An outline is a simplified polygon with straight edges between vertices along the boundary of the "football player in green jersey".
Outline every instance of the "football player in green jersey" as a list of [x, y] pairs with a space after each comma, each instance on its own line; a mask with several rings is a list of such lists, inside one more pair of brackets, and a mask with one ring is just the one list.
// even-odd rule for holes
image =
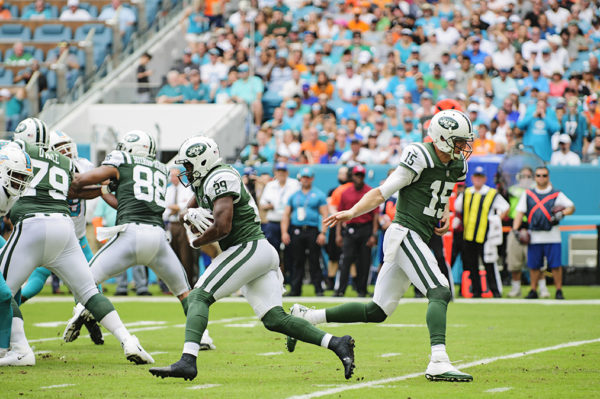
[[[370, 191], [349, 210], [339, 212], [326, 219], [326, 223], [331, 226], [342, 223], [367, 212], [378, 206], [394, 193], [398, 191], [397, 210], [393, 222], [386, 232], [383, 245], [384, 263], [377, 279], [373, 301], [369, 303], [350, 303], [326, 309], [314, 310], [295, 303], [291, 314], [300, 316], [315, 324], [329, 322], [383, 322], [396, 308], [401, 298], [411, 283], [429, 299], [429, 303], [426, 317], [432, 351], [431, 359], [426, 371], [427, 379], [437, 381], [472, 381], [472, 375], [461, 372], [451, 365], [445, 349], [446, 313], [451, 294], [447, 280], [441, 272], [431, 251], [426, 244], [433, 233], [441, 236], [448, 231], [448, 200], [456, 182], [465, 180], [467, 171], [466, 159], [471, 153], [470, 143], [473, 139], [472, 123], [465, 114], [456, 110], [445, 110], [438, 113], [432, 118], [428, 131], [433, 143], [414, 143], [404, 148], [399, 166], [382, 185]], [[295, 342], [288, 339], [288, 350], [293, 351]]]
[[[29, 188], [11, 209], [10, 218], [15, 226], [7, 243], [0, 252], [0, 269], [14, 296], [36, 267], [43, 265], [60, 277], [73, 293], [76, 300], [84, 305], [95, 318], [120, 341], [127, 359], [137, 364], [153, 363], [152, 357], [142, 349], [137, 338], [128, 332], [110, 301], [99, 292], [75, 234], [74, 224], [71, 220], [67, 197], [74, 170], [72, 160], [57, 152], [48, 150], [49, 144], [49, 135], [44, 123], [37, 118], [28, 118], [18, 125], [14, 134], [16, 143], [30, 156], [34, 175]], [[84, 197], [89, 198], [98, 195], [99, 187], [85, 192]]]
[[[108, 203], [117, 208], [117, 226], [103, 229], [112, 240], [102, 247], [90, 262], [91, 271], [97, 284], [120, 274], [135, 265], [144, 265], [150, 267], [180, 301], [186, 314], [190, 288], [184, 268], [169, 244], [163, 225], [162, 215], [164, 211], [168, 172], [166, 166], [155, 158], [156, 150], [154, 139], [143, 131], [135, 130], [125, 134], [118, 144], [117, 149], [109, 154], [99, 167], [76, 177], [71, 187], [74, 192], [87, 186], [101, 183], [110, 179], [116, 183], [116, 196], [108, 195], [108, 189], [104, 186], [104, 198]], [[66, 326], [64, 338], [67, 343], [77, 338], [83, 321], [90, 316], [83, 309], [78, 319]], [[203, 349], [214, 348], [209, 336], [205, 332]]]
[[335, 337], [316, 328], [305, 320], [286, 314], [282, 307], [283, 277], [279, 268], [279, 258], [277, 252], [267, 241], [260, 228], [260, 219], [255, 201], [248, 192], [238, 172], [232, 167], [222, 163], [217, 145], [212, 139], [200, 135], [186, 140], [179, 150], [176, 161], [185, 167], [186, 184], [192, 186], [196, 196], [190, 202], [184, 219], [193, 223], [191, 245], [195, 247], [217, 241], [223, 252], [215, 258], [190, 293], [184, 345], [181, 360], [169, 366], [149, 369], [152, 374], [159, 377], [177, 377], [191, 380], [197, 376], [196, 362], [202, 334], [208, 323], [209, 308], [214, 302], [235, 292], [240, 289], [258, 317], [267, 329], [295, 337], [300, 340], [331, 349], [342, 361], [346, 380], [351, 377], [354, 367], [354, 341], [351, 336]]

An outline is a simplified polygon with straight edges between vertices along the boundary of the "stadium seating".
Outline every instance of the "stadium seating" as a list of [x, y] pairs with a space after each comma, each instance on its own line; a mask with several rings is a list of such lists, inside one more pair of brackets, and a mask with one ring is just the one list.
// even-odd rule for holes
[[[92, 19], [96, 19], [98, 16], [98, 8], [95, 6], [88, 3], [80, 3], [78, 8], [88, 11], [92, 18]], [[65, 5], [61, 8], [60, 13], [61, 13], [68, 9], [69, 7]]]
[[13, 73], [10, 69], [0, 68], [0, 86], [8, 86], [13, 84]]
[[7, 42], [22, 41], [26, 41], [31, 40], [32, 34], [29, 28], [24, 26], [17, 23], [13, 24], [6, 24], [0, 25], [0, 41]]
[[112, 51], [113, 35], [112, 29], [103, 24], [87, 24], [77, 29], [73, 40], [78, 41], [84, 40], [92, 28], [94, 29], [93, 44], [94, 42], [94, 61], [96, 66], [99, 67], [103, 62], [106, 56]]
[[[33, 58], [41, 62], [44, 60], [43, 54], [42, 50], [31, 45], [28, 45], [24, 46], [24, 52], [32, 54]], [[6, 50], [5, 55], [5, 59], [9, 59], [14, 53], [14, 49], [10, 48]]]
[[[32, 3], [22, 8], [20, 16], [25, 14], [29, 11], [31, 10], [31, 11], [35, 10], [35, 4], [33, 1]], [[58, 8], [55, 6], [48, 6], [47, 4], [46, 9], [50, 9], [51, 14], [52, 18], [58, 18]]]
[[37, 28], [34, 33], [33, 40], [43, 42], [51, 42], [70, 41], [72, 37], [71, 29], [63, 25], [55, 24], [47, 24], [49, 25], [44, 25]]

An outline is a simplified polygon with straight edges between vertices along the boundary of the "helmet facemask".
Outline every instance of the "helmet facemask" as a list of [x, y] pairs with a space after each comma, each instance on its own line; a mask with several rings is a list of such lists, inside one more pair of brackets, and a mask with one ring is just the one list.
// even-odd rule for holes
[[453, 160], [460, 160], [462, 155], [462, 157], [465, 161], [469, 158], [472, 153], [471, 141], [460, 137], [452, 136], [446, 140], [447, 143], [451, 151], [449, 154]]

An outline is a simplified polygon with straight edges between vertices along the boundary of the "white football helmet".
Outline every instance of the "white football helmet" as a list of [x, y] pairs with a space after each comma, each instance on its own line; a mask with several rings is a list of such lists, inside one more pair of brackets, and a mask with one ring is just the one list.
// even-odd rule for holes
[[9, 194], [13, 196], [20, 196], [29, 186], [33, 178], [33, 171], [31, 159], [28, 154], [19, 148], [11, 146], [6, 146], [0, 150], [0, 176], [2, 186], [6, 189]]
[[462, 157], [466, 160], [470, 155], [472, 151], [471, 144], [474, 138], [473, 128], [470, 119], [461, 111], [451, 109], [449, 110], [443, 110], [435, 114], [431, 120], [428, 130], [428, 134], [431, 138], [433, 142], [439, 150], [450, 155], [452, 159], [456, 160]]
[[49, 145], [49, 133], [45, 123], [39, 119], [31, 117], [24, 120], [19, 123], [14, 132], [14, 138], [37, 146], [40, 146], [47, 149]]
[[50, 131], [49, 148], [54, 151], [60, 152], [62, 154], [72, 159], [78, 158], [77, 146], [69, 135], [61, 131]]
[[140, 130], [134, 130], [125, 134], [117, 145], [116, 150], [128, 152], [135, 156], [155, 158], [156, 154], [156, 147], [154, 139], [148, 134]]
[[180, 181], [182, 176], [187, 176], [188, 184], [181, 182], [186, 186], [190, 185], [197, 187], [200, 183], [202, 178], [207, 175], [210, 170], [221, 163], [218, 146], [213, 139], [203, 136], [196, 136], [188, 139], [182, 144], [178, 152], [175, 163], [183, 165], [187, 170], [180, 175]]

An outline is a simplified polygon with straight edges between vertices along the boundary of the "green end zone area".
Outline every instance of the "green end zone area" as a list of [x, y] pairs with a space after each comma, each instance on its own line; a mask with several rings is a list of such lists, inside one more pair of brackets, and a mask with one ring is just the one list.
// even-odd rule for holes
[[[566, 301], [485, 301], [477, 303], [456, 302], [449, 305], [447, 348], [452, 361], [474, 376], [473, 383], [429, 383], [423, 375], [429, 359], [429, 345], [425, 319], [426, 303], [411, 301], [399, 305], [395, 313], [382, 324], [328, 324], [322, 328], [335, 335], [351, 334], [356, 340], [356, 370], [353, 379], [345, 381], [339, 360], [331, 351], [299, 342], [294, 354], [285, 352], [285, 337], [265, 330], [245, 302], [234, 300], [217, 303], [211, 307], [209, 330], [217, 349], [199, 353], [198, 377], [192, 382], [175, 379], [157, 379], [148, 373], [149, 365], [135, 366], [126, 361], [119, 343], [111, 335], [105, 335], [105, 346], [95, 346], [86, 335], [67, 345], [61, 338], [66, 320], [70, 317], [73, 304], [66, 296], [56, 302], [56, 296], [42, 296], [23, 305], [27, 336], [36, 352], [36, 366], [23, 368], [0, 368], [0, 397], [61, 398], [83, 397], [114, 398], [194, 397], [211, 398], [287, 398], [292, 397], [363, 398], [367, 397], [390, 398], [535, 398], [596, 397], [600, 389], [600, 301], [589, 301], [585, 304]], [[168, 365], [179, 359], [183, 341], [185, 320], [179, 304], [168, 297], [155, 295], [140, 301], [139, 297], [111, 298], [124, 321], [160, 367]], [[599, 287], [566, 287], [565, 294], [570, 298], [600, 298]], [[299, 301], [307, 306], [330, 307], [340, 302], [316, 303], [307, 297]], [[488, 364], [472, 365], [483, 359]], [[288, 308], [294, 302], [285, 302], [283, 307]]]

